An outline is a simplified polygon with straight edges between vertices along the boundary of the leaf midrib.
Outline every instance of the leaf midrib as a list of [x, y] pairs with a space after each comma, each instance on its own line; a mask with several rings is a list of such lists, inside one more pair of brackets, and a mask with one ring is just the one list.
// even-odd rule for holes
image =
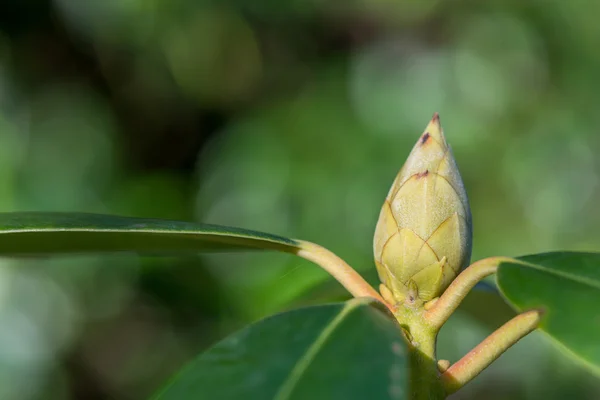
[[290, 398], [296, 386], [305, 372], [331, 335], [346, 317], [349, 313], [364, 303], [354, 300], [352, 300], [346, 303], [346, 304], [317, 337], [304, 354], [297, 362], [288, 376], [274, 396], [274, 400], [286, 400]]

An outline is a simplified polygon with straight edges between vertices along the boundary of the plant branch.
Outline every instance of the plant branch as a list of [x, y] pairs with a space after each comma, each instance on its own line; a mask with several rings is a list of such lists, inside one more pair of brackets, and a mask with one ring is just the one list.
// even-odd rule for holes
[[492, 257], [480, 260], [474, 263], [459, 274], [434, 304], [431, 308], [426, 311], [424, 317], [432, 326], [439, 330], [459, 305], [473, 287], [484, 278], [496, 272], [497, 268], [500, 263], [505, 261], [518, 262], [517, 260], [507, 257]]
[[380, 302], [393, 312], [393, 306], [384, 300], [380, 294], [359, 274], [341, 258], [322, 246], [307, 241], [297, 240], [300, 248], [294, 253], [299, 256], [315, 263], [321, 267], [331, 275], [349, 291], [355, 298], [366, 297], [373, 298]]
[[540, 321], [542, 314], [542, 310], [531, 310], [516, 316], [494, 332], [461, 359], [444, 372], [441, 376], [441, 380], [447, 395], [449, 395], [455, 392], [475, 377], [500, 356], [504, 352], [513, 345], [536, 328]]

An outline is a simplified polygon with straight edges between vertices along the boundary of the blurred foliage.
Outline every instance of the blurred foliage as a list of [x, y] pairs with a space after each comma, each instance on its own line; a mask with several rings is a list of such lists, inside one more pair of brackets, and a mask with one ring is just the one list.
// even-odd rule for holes
[[[599, 210], [600, 92], [600, 26], [595, 19], [600, 3], [550, 0], [477, 2], [473, 1], [333, 0], [292, 1], [92, 0], [9, 0], [0, 4], [0, 205], [3, 210], [68, 210], [183, 219], [234, 225], [315, 241], [335, 251], [375, 281], [371, 242], [377, 215], [388, 188], [412, 146], [434, 111], [439, 111], [469, 194], [474, 220], [474, 260], [492, 255], [516, 255], [560, 249], [600, 250]], [[192, 257], [149, 258], [126, 255], [0, 261], [0, 399], [140, 399], [154, 390], [169, 373], [223, 335], [269, 313], [304, 304], [343, 298], [346, 294], [319, 269], [297, 258], [274, 254], [239, 254]], [[461, 399], [598, 398], [600, 384], [536, 334], [520, 343], [454, 398]], [[472, 294], [484, 300], [468, 302], [440, 335], [440, 354], [454, 361], [511, 315], [502, 303], [489, 294]]]

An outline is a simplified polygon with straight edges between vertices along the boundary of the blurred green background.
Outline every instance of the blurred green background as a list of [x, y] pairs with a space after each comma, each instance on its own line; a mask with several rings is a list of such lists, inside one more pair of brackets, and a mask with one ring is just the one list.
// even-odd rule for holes
[[[84, 211], [201, 221], [245, 227], [315, 241], [336, 252], [376, 283], [371, 243], [379, 210], [390, 184], [435, 110], [439, 112], [470, 197], [474, 223], [474, 260], [493, 255], [515, 255], [552, 250], [600, 250], [600, 159], [600, 23], [600, 2], [545, 0], [517, 1], [275, 0], [7, 0], [0, 3], [0, 210]], [[348, 298], [342, 289], [317, 267], [292, 256], [268, 253], [150, 258], [132, 254], [19, 260], [0, 259], [0, 400], [143, 399], [195, 354], [233, 330], [267, 315], [293, 307]], [[600, 381], [562, 355], [539, 333], [520, 342], [453, 399], [599, 399]], [[440, 334], [440, 356], [455, 361], [513, 314], [493, 293], [473, 293]]]

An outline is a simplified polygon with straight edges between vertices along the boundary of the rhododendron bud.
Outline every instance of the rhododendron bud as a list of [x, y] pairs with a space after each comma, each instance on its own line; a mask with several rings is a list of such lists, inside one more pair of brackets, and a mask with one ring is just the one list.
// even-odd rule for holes
[[445, 140], [437, 112], [413, 148], [407, 160], [394, 181], [381, 210], [374, 237], [374, 250], [376, 266], [382, 285], [382, 294], [387, 298], [392, 297], [395, 302], [402, 302], [408, 295], [427, 301], [439, 296], [457, 275], [470, 261], [472, 242], [472, 226], [470, 209], [464, 186], [450, 148]]

